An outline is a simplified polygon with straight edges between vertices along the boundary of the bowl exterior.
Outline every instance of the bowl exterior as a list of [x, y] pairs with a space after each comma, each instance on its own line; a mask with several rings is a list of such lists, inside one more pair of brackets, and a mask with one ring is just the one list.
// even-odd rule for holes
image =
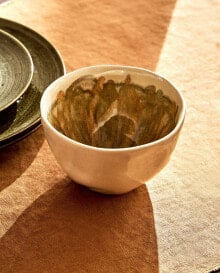
[[157, 145], [148, 147], [146, 146], [140, 149], [123, 152], [119, 151], [107, 151], [90, 149], [90, 147], [82, 146], [65, 139], [60, 135], [55, 133], [47, 124], [43, 122], [46, 137], [52, 151], [61, 167], [73, 181], [86, 186], [96, 191], [111, 194], [120, 194], [128, 192], [138, 187], [150, 179], [159, 172], [168, 162], [171, 154], [175, 147], [179, 133], [179, 131], [168, 140]]

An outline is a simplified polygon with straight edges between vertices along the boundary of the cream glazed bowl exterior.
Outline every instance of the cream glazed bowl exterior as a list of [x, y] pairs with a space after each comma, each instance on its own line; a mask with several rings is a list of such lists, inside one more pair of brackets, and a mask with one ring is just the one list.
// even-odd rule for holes
[[[44, 92], [41, 101], [41, 118], [46, 138], [53, 153], [56, 159], [62, 168], [73, 181], [88, 187], [93, 190], [103, 193], [112, 194], [120, 194], [128, 192], [136, 188], [146, 182], [159, 172], [168, 163], [170, 156], [174, 149], [185, 117], [185, 103], [181, 94], [169, 81], [155, 73], [142, 68], [128, 66], [112, 65], [97, 65], [76, 70], [65, 75], [53, 82]], [[137, 83], [144, 86], [151, 85], [155, 85], [157, 89], [161, 89], [165, 95], [169, 96], [178, 106], [177, 122], [175, 128], [168, 134], [164, 137], [150, 143], [134, 147], [126, 148], [99, 148], [83, 144], [73, 140], [67, 137], [55, 129], [48, 120], [48, 115], [60, 89], [64, 91], [71, 85], [71, 83], [80, 77], [87, 75], [97, 75], [105, 72], [110, 73], [117, 73], [116, 78], [123, 74], [123, 80], [125, 74], [130, 74], [132, 79]]]

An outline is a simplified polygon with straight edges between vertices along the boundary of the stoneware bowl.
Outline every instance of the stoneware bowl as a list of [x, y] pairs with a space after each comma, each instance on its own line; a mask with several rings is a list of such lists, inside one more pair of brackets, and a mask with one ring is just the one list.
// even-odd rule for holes
[[[58, 162], [63, 169], [72, 180], [91, 189], [102, 193], [113, 194], [120, 194], [128, 192], [136, 188], [146, 182], [159, 172], [168, 163], [170, 156], [174, 149], [185, 117], [185, 102], [180, 92], [166, 79], [152, 72], [142, 68], [114, 65], [99, 65], [97, 66], [87, 67], [76, 70], [63, 76], [52, 83], [45, 91], [41, 100], [41, 116], [46, 138], [53, 153]], [[136, 146], [124, 148], [109, 148], [95, 147], [75, 140], [65, 135], [54, 127], [51, 123], [49, 116], [52, 107], [57, 99], [57, 95], [61, 90], [65, 91], [73, 82], [80, 78], [88, 75], [92, 76], [103, 75], [107, 78], [117, 81], [123, 80], [129, 74], [132, 81], [139, 86], [155, 86], [157, 90], [162, 90], [164, 95], [174, 102], [177, 108], [174, 128], [167, 134], [146, 144], [137, 144]]]

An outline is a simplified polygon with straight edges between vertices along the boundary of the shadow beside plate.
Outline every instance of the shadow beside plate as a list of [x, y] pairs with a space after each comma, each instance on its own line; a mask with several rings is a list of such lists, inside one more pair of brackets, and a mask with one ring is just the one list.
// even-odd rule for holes
[[0, 134], [7, 130], [11, 125], [13, 122], [15, 117], [16, 117], [17, 108], [17, 104], [15, 101], [15, 103], [11, 105], [6, 109], [0, 112]]

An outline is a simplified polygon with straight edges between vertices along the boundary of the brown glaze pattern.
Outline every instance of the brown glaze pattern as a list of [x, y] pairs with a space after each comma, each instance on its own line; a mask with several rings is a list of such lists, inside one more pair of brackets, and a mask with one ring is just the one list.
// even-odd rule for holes
[[88, 145], [105, 148], [123, 148], [136, 146], [148, 143], [156, 140], [168, 134], [175, 126], [178, 107], [175, 102], [168, 97], [164, 95], [162, 90], [157, 90], [154, 85], [150, 85], [143, 87], [132, 82], [130, 75], [127, 75], [123, 81], [119, 82], [112, 80], [108, 80], [103, 76], [99, 77], [85, 76], [73, 82], [66, 92], [60, 91], [49, 115], [52, 125], [63, 134], [75, 140]]

